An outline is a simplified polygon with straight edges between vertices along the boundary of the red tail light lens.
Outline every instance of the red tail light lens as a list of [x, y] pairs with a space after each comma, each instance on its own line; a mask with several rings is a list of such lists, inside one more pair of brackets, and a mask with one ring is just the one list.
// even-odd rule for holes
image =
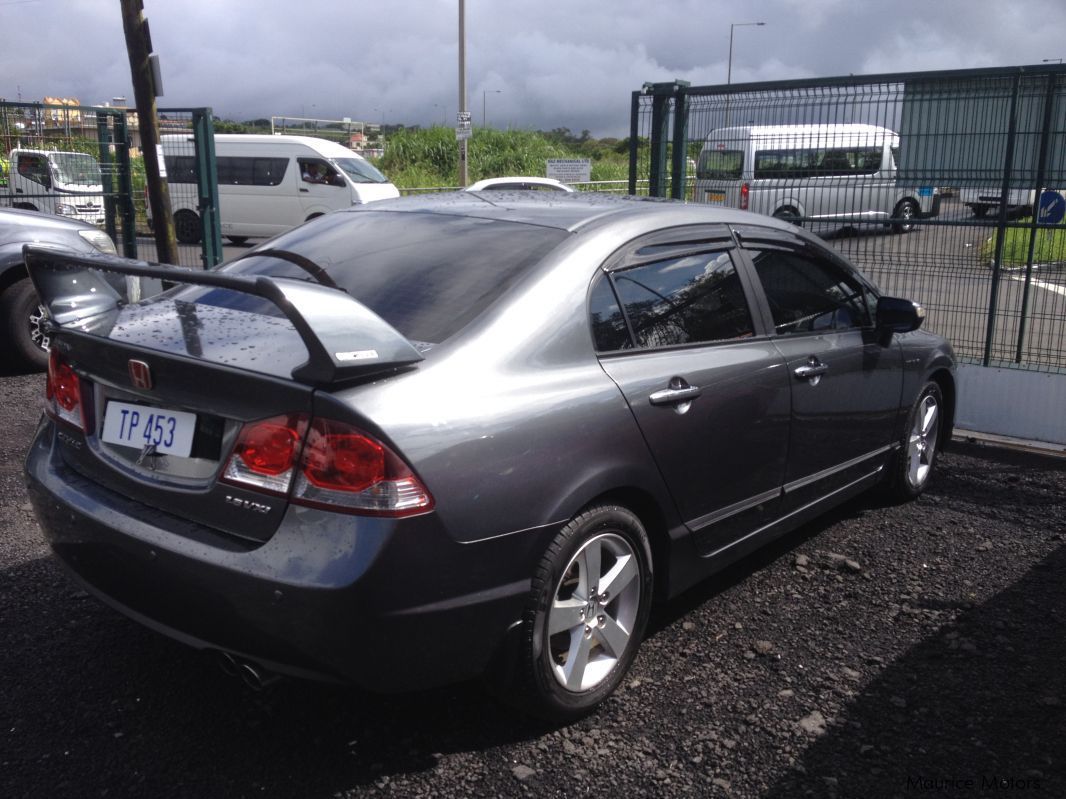
[[52, 416], [84, 430], [85, 426], [82, 410], [81, 391], [81, 381], [73, 369], [62, 358], [54, 347], [49, 353], [49, 358], [46, 389], [46, 396]]
[[739, 208], [746, 211], [749, 207], [749, 201], [750, 187], [748, 183], [743, 183], [741, 187]]
[[307, 417], [303, 414], [289, 414], [248, 423], [243, 427], [225, 468], [223, 477], [225, 481], [270, 492], [283, 494], [288, 492], [299, 456], [301, 443], [307, 428]]
[[371, 515], [402, 516], [424, 513], [432, 508], [434, 502], [428, 491], [405, 463], [382, 443], [348, 424], [324, 419], [316, 419], [311, 423], [292, 500], [302, 504]]

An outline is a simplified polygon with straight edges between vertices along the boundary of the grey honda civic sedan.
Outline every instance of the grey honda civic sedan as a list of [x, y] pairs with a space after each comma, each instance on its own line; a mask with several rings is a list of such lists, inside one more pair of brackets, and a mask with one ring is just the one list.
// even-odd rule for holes
[[[498, 693], [534, 713], [563, 720], [594, 709], [620, 683], [636, 654], [652, 602], [672, 597], [723, 566], [865, 489], [881, 484], [901, 500], [920, 494], [953, 427], [955, 358], [946, 340], [918, 329], [925, 313], [911, 301], [884, 296], [846, 261], [802, 230], [769, 218], [703, 206], [592, 195], [523, 192], [405, 198], [333, 213], [276, 238], [232, 262], [210, 271], [172, 270], [110, 256], [65, 255], [27, 247], [28, 270], [53, 322], [46, 411], [25, 468], [35, 510], [55, 555], [90, 592], [139, 622], [200, 649], [213, 650], [253, 682], [278, 674], [350, 682], [378, 691], [400, 691], [485, 675]], [[149, 300], [129, 302], [102, 274], [164, 279], [178, 284]]]

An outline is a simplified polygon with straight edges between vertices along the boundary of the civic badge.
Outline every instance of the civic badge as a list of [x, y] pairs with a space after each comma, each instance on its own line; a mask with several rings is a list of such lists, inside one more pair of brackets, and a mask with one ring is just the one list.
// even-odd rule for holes
[[153, 382], [150, 368], [146, 362], [140, 360], [130, 359], [128, 362], [128, 370], [132, 385], [137, 388], [146, 390], [153, 388]]

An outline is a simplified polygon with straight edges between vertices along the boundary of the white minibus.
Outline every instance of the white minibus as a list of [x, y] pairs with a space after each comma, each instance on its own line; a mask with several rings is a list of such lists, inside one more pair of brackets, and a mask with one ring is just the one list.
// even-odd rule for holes
[[915, 219], [936, 216], [939, 212], [939, 189], [933, 186], [902, 186], [896, 178], [900, 138], [894, 131], [873, 125], [852, 123], [844, 124], [753, 126], [730, 127], [713, 130], [703, 145], [698, 162], [694, 200], [728, 206], [803, 223], [816, 231], [834, 230], [865, 222], [891, 222], [898, 233], [912, 230]]
[[[217, 168], [221, 233], [235, 243], [242, 243], [250, 237], [270, 237], [333, 210], [400, 196], [398, 190], [387, 178], [364, 158], [340, 144], [322, 139], [304, 136], [220, 134], [214, 138]], [[172, 134], [161, 137], [177, 239], [183, 243], [198, 243], [203, 235], [198, 208], [194, 146], [189, 134]]]

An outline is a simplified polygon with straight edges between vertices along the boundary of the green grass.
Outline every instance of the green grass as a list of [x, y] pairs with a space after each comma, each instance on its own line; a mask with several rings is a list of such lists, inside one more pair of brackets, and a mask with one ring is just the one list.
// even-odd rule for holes
[[[1031, 218], [1018, 220], [1019, 227], [1011, 227], [1006, 230], [1001, 265], [1011, 267], [1026, 267], [1028, 259], [1028, 254], [1032, 232], [1026, 225], [1032, 222]], [[1033, 258], [1034, 264], [1066, 264], [1066, 229], [1059, 228], [1052, 230], [1043, 229], [1035, 231], [1036, 241]], [[996, 237], [995, 233], [982, 244], [981, 257], [983, 262], [990, 263], [995, 256]]]
[[[591, 153], [555, 140], [542, 133], [533, 131], [475, 128], [468, 145], [468, 173], [470, 182], [490, 177], [517, 175], [544, 176], [546, 171], [546, 160], [553, 158], [591, 158], [591, 181], [624, 180], [628, 178], [628, 153], [603, 148]], [[453, 128], [438, 126], [427, 129], [402, 130], [388, 136], [385, 154], [373, 162], [399, 188], [455, 187], [458, 182], [458, 148]]]

